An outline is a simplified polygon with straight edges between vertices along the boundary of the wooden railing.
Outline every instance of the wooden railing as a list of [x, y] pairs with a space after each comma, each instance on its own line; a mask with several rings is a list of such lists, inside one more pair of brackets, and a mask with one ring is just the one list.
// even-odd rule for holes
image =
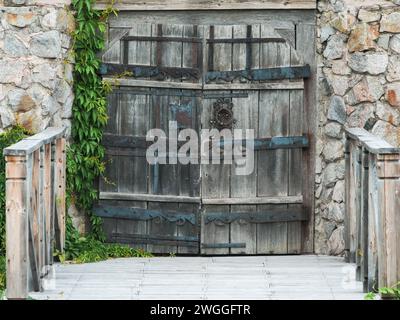
[[363, 282], [364, 292], [383, 287], [394, 286], [400, 279], [400, 153], [400, 149], [392, 146], [385, 141], [359, 128], [346, 129], [346, 189], [345, 240], [347, 261], [357, 263], [357, 279]]
[[42, 278], [47, 275], [53, 262], [53, 252], [55, 247], [62, 252], [64, 248], [65, 226], [65, 150], [64, 128], [49, 128], [40, 133], [25, 139], [3, 150], [6, 161], [6, 241], [7, 263], [7, 287], [6, 294], [8, 299], [23, 299], [28, 297], [29, 291], [42, 291]]

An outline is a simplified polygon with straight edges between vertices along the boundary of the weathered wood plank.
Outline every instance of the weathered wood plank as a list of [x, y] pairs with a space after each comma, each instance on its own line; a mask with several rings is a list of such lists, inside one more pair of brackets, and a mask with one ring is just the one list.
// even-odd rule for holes
[[[230, 182], [231, 168], [229, 163], [221, 163], [218, 159], [214, 159], [208, 164], [202, 164], [202, 176], [201, 193], [203, 198], [213, 198], [217, 199], [230, 197]], [[213, 70], [220, 71], [231, 70], [232, 66], [232, 44], [222, 43], [217, 43], [208, 48], [209, 52], [205, 56], [205, 61], [204, 65]], [[204, 222], [204, 217], [201, 218], [201, 243], [229, 243], [230, 233], [230, 225], [214, 223], [207, 225]], [[210, 38], [233, 38], [233, 26], [210, 26], [206, 32], [205, 37]], [[203, 105], [201, 119], [201, 128], [211, 128], [211, 123], [213, 111], [213, 106], [217, 99], [208, 99], [203, 101]], [[201, 254], [229, 254], [230, 248], [201, 248]], [[206, 202], [202, 203], [206, 205], [203, 209], [203, 213], [212, 210], [227, 212], [231, 211], [229, 205], [224, 205], [208, 206]], [[222, 91], [224, 94], [229, 92]]]
[[[162, 10], [246, 10], [255, 9], [259, 10], [264, 9], [316, 9], [316, 0], [290, 0], [283, 2], [279, 0], [248, 0], [244, 1], [240, 0], [218, 0], [220, 1], [205, 0], [193, 1], [189, 2], [184, 0], [177, 0], [169, 1], [167, 6], [164, 1], [158, 0], [149, 0], [145, 1], [131, 0], [123, 0], [116, 3], [115, 7], [119, 10], [157, 11]], [[95, 8], [101, 10], [106, 9], [109, 5], [107, 0], [101, 0], [96, 2]]]
[[141, 194], [133, 194], [129, 193], [129, 194], [124, 193], [112, 192], [100, 192], [99, 199], [104, 200], [110, 199], [119, 200], [134, 200], [138, 201], [161, 202], [173, 202], [196, 203], [200, 203], [200, 197], [172, 196], [174, 195], [163, 195]]
[[145, 11], [141, 11], [119, 12], [118, 17], [110, 16], [109, 25], [113, 28], [131, 28], [132, 24], [150, 23], [157, 24], [173, 24], [196, 25], [224, 25], [241, 24], [245, 25], [264, 24], [268, 21], [268, 24], [278, 29], [294, 29], [294, 25], [301, 23], [309, 24], [315, 21], [315, 12], [311, 10], [297, 11], [299, 10], [256, 10], [224, 10], [214, 11], [210, 10], [205, 13], [202, 11], [155, 11], [150, 15]]
[[391, 145], [386, 141], [381, 138], [374, 135], [362, 128], [346, 128], [346, 134], [354, 140], [360, 141], [365, 148], [370, 152], [376, 154], [381, 154], [400, 153], [400, 148], [397, 148]]
[[[376, 163], [376, 155], [370, 153], [369, 158], [369, 174], [368, 183], [369, 187], [368, 202], [368, 253], [367, 262], [368, 286], [367, 288], [369, 292], [377, 288], [378, 284], [378, 258], [377, 253], [378, 247], [377, 230], [379, 215], [379, 202], [378, 181]], [[346, 190], [346, 194], [348, 193]]]
[[[288, 159], [288, 150], [261, 150], [258, 155], [258, 179], [257, 184], [258, 196], [269, 197], [288, 197], [288, 173], [287, 169]], [[277, 136], [286, 136], [289, 132], [289, 110], [290, 104], [289, 95], [289, 91], [270, 91], [266, 92], [260, 92], [259, 111], [264, 116], [259, 118], [259, 127], [258, 138]], [[279, 254], [283, 254], [287, 253], [287, 222], [279, 222], [277, 223], [266, 223], [257, 225], [257, 253]], [[274, 43], [260, 44], [260, 67], [265, 68], [275, 67], [290, 64], [290, 49], [286, 44]], [[275, 36], [275, 30], [268, 25], [261, 25], [261, 37]], [[258, 210], [267, 210], [273, 207], [269, 205], [259, 205]], [[286, 209], [288, 205], [283, 205], [279, 208]]]
[[30, 217], [29, 217], [31, 226], [30, 230], [32, 233], [32, 249], [36, 260], [34, 265], [37, 270], [37, 274], [34, 273], [35, 278], [39, 274], [40, 275], [42, 264], [41, 266], [42, 261], [41, 238], [41, 229], [42, 223], [41, 219], [40, 196], [40, 149], [33, 152], [32, 161], [32, 183], [31, 190]]
[[350, 164], [349, 187], [349, 200], [348, 213], [347, 211], [349, 226], [348, 224], [349, 236], [349, 262], [356, 262], [358, 254], [357, 248], [358, 224], [360, 220], [360, 213], [361, 199], [360, 195], [361, 189], [360, 183], [361, 167], [361, 149], [355, 144], [351, 142], [349, 152], [350, 150]]
[[43, 144], [47, 144], [55, 140], [56, 139], [62, 138], [67, 128], [63, 127], [50, 127], [39, 133], [32, 136], [26, 138], [25, 140], [41, 140]]
[[315, 200], [314, 202], [315, 175], [316, 143], [315, 139], [317, 127], [317, 98], [316, 94], [317, 90], [317, 83], [316, 40], [315, 17], [310, 17], [306, 20], [296, 24], [296, 52], [291, 51], [292, 61], [298, 61], [309, 64], [311, 68], [311, 77], [305, 81], [303, 123], [303, 134], [307, 134], [310, 142], [310, 148], [305, 152], [303, 152], [303, 158], [304, 170], [302, 174], [305, 177], [303, 181], [303, 192], [304, 201], [303, 205], [308, 211], [310, 223], [304, 223], [302, 226], [302, 253], [310, 253], [314, 252], [314, 214]]
[[287, 81], [283, 80], [283, 81], [276, 82], [270, 81], [272, 82], [258, 83], [236, 83], [238, 82], [232, 83], [210, 84], [204, 84], [204, 89], [207, 90], [304, 90], [304, 81], [302, 80]]
[[[233, 109], [236, 119], [235, 127], [243, 130], [250, 129], [254, 129], [257, 133], [258, 129], [257, 113], [258, 115], [258, 91], [251, 91], [247, 99], [237, 98], [232, 98]], [[231, 222], [230, 227], [230, 241], [233, 243], [246, 243], [245, 248], [238, 248], [230, 247], [230, 254], [256, 254], [256, 225], [244, 220], [238, 219]], [[240, 176], [236, 174], [236, 169], [243, 164], [238, 161], [234, 161], [231, 167], [230, 194], [231, 198], [249, 198], [256, 194], [256, 169], [249, 175]], [[233, 46], [233, 51], [232, 70], [239, 70], [244, 69], [250, 66], [257, 68], [258, 62], [253, 60], [252, 49], [259, 49], [259, 44], [234, 43]], [[234, 41], [238, 38], [252, 39], [259, 36], [259, 26], [252, 26], [236, 25], [233, 28]], [[256, 205], [231, 205], [231, 214], [238, 212], [254, 213], [257, 209]], [[240, 152], [242, 146], [233, 146]]]
[[[344, 201], [345, 205], [344, 224], [344, 257], [346, 262], [350, 262], [350, 215], [351, 205], [350, 207], [351, 199], [350, 195], [351, 181], [351, 143], [346, 139], [345, 146], [345, 188]], [[371, 179], [371, 170], [370, 172], [370, 181]], [[373, 221], [370, 219], [369, 217], [369, 221]], [[370, 230], [368, 234], [371, 234]], [[371, 184], [371, 182], [368, 183]], [[370, 166], [371, 168], [371, 163]], [[369, 206], [370, 208], [370, 203]]]
[[31, 153], [40, 148], [41, 146], [61, 137], [62, 137], [65, 131], [65, 128], [59, 128], [51, 127], [46, 129], [42, 132], [22, 140], [19, 142], [11, 146], [4, 149], [3, 151], [3, 155], [19, 155], [23, 156]]
[[[150, 80], [146, 80], [132, 79], [123, 78], [118, 80], [118, 84], [121, 86], [139, 87], [162, 88], [182, 89], [201, 90], [203, 85], [197, 83], [175, 82], [166, 82]], [[113, 78], [104, 77], [103, 79], [112, 83], [115, 81]]]
[[39, 195], [38, 193], [39, 200], [38, 204], [39, 212], [39, 220], [40, 224], [39, 229], [40, 255], [40, 273], [41, 277], [45, 276], [47, 272], [46, 261], [46, 213], [45, 209], [44, 188], [44, 174], [45, 172], [44, 167], [45, 145], [41, 147], [39, 157], [39, 165], [40, 169], [39, 174]]
[[249, 198], [202, 198], [202, 203], [207, 205], [210, 204], [216, 205], [217, 204], [229, 204], [233, 205], [240, 204], [301, 204], [303, 201], [303, 196], [259, 196], [261, 197]]
[[57, 247], [60, 252], [64, 252], [65, 240], [65, 230], [66, 208], [65, 198], [66, 160], [66, 155], [65, 150], [66, 142], [64, 138], [58, 138], [55, 143], [55, 191], [54, 198], [56, 210], [56, 222], [57, 220], [56, 228], [57, 232], [56, 233]]
[[[307, 152], [300, 149], [288, 150], [289, 161], [288, 186], [288, 196], [297, 195], [302, 195], [304, 175], [299, 175], [299, 172], [303, 172], [305, 164], [303, 161], [303, 152]], [[289, 135], [301, 135], [303, 132], [303, 125], [302, 116], [304, 112], [303, 104], [304, 98], [302, 91], [290, 91], [289, 129]], [[288, 254], [297, 254], [301, 253], [302, 243], [302, 222], [291, 222], [287, 224], [288, 230]], [[298, 204], [296, 205], [288, 205], [289, 210], [292, 209], [294, 210], [302, 208], [304, 204]]]
[[[400, 277], [399, 268], [398, 264], [400, 251], [398, 242], [399, 236], [399, 227], [397, 223], [399, 220], [400, 200], [399, 202], [400, 180], [400, 173], [394, 178], [391, 166], [391, 162], [395, 161], [396, 165], [400, 167], [399, 157], [395, 160], [389, 156], [387, 160], [385, 155], [385, 160], [378, 162], [378, 166], [384, 166], [387, 173], [382, 182], [383, 186], [383, 194], [381, 206], [381, 222], [383, 242], [380, 247], [382, 250], [378, 250], [378, 260], [384, 260], [382, 264], [380, 262], [378, 267], [379, 275], [379, 287], [390, 287], [398, 284]], [[387, 165], [389, 168], [386, 170]]]
[[51, 229], [51, 200], [52, 194], [51, 194], [53, 179], [51, 167], [52, 166], [51, 161], [51, 143], [44, 145], [44, 160], [43, 164], [44, 172], [44, 184], [43, 197], [44, 201], [45, 223], [45, 264], [50, 265], [52, 261], [51, 257], [52, 253], [52, 241], [51, 236], [52, 238]]
[[363, 283], [363, 288], [366, 293], [368, 289], [368, 228], [368, 217], [369, 189], [369, 155], [368, 151], [363, 148], [362, 150], [361, 163], [361, 190], [360, 197], [361, 195], [360, 218], [360, 235], [359, 239], [360, 261], [360, 279]]

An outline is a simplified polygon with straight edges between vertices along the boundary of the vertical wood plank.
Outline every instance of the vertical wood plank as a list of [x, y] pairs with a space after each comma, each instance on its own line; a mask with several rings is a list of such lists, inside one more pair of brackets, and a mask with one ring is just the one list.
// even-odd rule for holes
[[[55, 197], [57, 185], [56, 168], [56, 145], [55, 141], [52, 141], [50, 145], [51, 145], [50, 150], [51, 148], [51, 175], [52, 179], [51, 188], [50, 215], [50, 221], [51, 237], [51, 241], [52, 249], [58, 249], [57, 245], [56, 232], [56, 225], [57, 221], [56, 216], [56, 204]], [[54, 258], [52, 254], [50, 258], [51, 260], [51, 264], [55, 263], [54, 262]]]
[[[377, 254], [378, 248], [377, 229], [379, 217], [379, 201], [378, 180], [376, 162], [377, 164], [377, 159], [376, 155], [371, 154], [369, 158], [369, 177], [368, 182], [369, 186], [368, 201], [368, 269], [368, 292], [378, 288], [378, 258]], [[350, 193], [347, 190], [346, 193]]]
[[[204, 198], [209, 198], [230, 197], [230, 174], [231, 168], [230, 164], [221, 164], [216, 164], [202, 165], [202, 186], [201, 193]], [[201, 219], [201, 242], [206, 244], [225, 243], [230, 243], [230, 225], [212, 222], [208, 224], [204, 224], [204, 219]], [[213, 46], [212, 54], [205, 55], [215, 71], [227, 71], [232, 70], [232, 44], [226, 43], [218, 43]], [[210, 122], [212, 114], [213, 106], [217, 99], [204, 99], [203, 102], [201, 119], [202, 128], [210, 128]], [[222, 38], [233, 38], [233, 27], [219, 25], [210, 27], [206, 33], [206, 37], [209, 37], [212, 31], [215, 39]], [[230, 248], [201, 248], [201, 254], [229, 254]], [[218, 206], [205, 206], [203, 212], [229, 212], [230, 208], [229, 205], [222, 205]], [[220, 94], [230, 93], [228, 92], [220, 91]]]
[[360, 158], [359, 160], [360, 152], [359, 148], [354, 141], [351, 141], [350, 146], [350, 162], [349, 185], [349, 200], [348, 215], [349, 237], [349, 262], [356, 263], [357, 247], [357, 231], [358, 217], [360, 210], [360, 200], [359, 196], [360, 188], [358, 184], [360, 181]]
[[359, 241], [360, 253], [360, 279], [363, 283], [364, 292], [368, 291], [368, 205], [369, 183], [369, 155], [368, 151], [363, 148], [362, 150], [361, 167], [361, 189], [360, 224], [360, 237]]
[[400, 206], [399, 195], [400, 188], [399, 161], [399, 154], [395, 155], [380, 155], [378, 159], [378, 167], [381, 187], [384, 187], [380, 190], [381, 200], [381, 207], [380, 232], [382, 242], [378, 248], [378, 253], [379, 287], [390, 287], [398, 284], [400, 277], [398, 263], [399, 245], [397, 241], [399, 237], [398, 232], [399, 228], [397, 224]]
[[32, 153], [26, 156], [26, 170], [27, 176], [26, 174], [27, 193], [26, 193], [28, 209], [27, 210], [27, 218], [28, 250], [28, 254], [27, 258], [29, 262], [28, 271], [27, 269], [28, 277], [28, 282], [27, 287], [28, 291], [37, 291], [41, 290], [40, 276], [38, 270], [38, 258], [36, 248], [36, 242], [34, 228], [34, 217], [33, 206], [35, 199], [33, 191], [34, 186], [33, 185], [34, 180], [33, 177], [33, 173], [35, 165], [34, 155]]
[[378, 208], [376, 224], [377, 239], [378, 271], [378, 288], [383, 287], [388, 287], [387, 276], [387, 262], [386, 255], [387, 251], [386, 232], [386, 214], [385, 209], [386, 199], [385, 186], [384, 175], [383, 177], [379, 175], [379, 171], [384, 171], [385, 162], [379, 155], [377, 158], [377, 164], [378, 177], [377, 181], [378, 197]]
[[[346, 262], [350, 262], [350, 226], [349, 228], [350, 222], [350, 212], [351, 208], [350, 204], [351, 200], [350, 196], [351, 180], [351, 149], [352, 145], [348, 137], [345, 143], [345, 205], [344, 228], [344, 240], [345, 246], [344, 253]], [[371, 171], [370, 174], [371, 177]]]
[[317, 126], [316, 109], [318, 105], [316, 96], [317, 88], [316, 40], [316, 28], [315, 21], [300, 22], [296, 26], [296, 50], [302, 58], [304, 63], [310, 64], [311, 70], [311, 77], [305, 80], [304, 95], [303, 129], [309, 140], [309, 148], [303, 152], [304, 173], [303, 188], [303, 205], [308, 215], [308, 221], [302, 222], [302, 253], [310, 253], [314, 252], [314, 205], [315, 171], [316, 145], [315, 134]]
[[[288, 196], [288, 150], [263, 150], [258, 152], [258, 175], [257, 188], [258, 196]], [[263, 138], [275, 136], [286, 136], [289, 132], [289, 114], [290, 108], [289, 91], [285, 90], [275, 91], [260, 91], [259, 110], [259, 130], [258, 137]], [[276, 223], [268, 223], [258, 224], [257, 229], [257, 253], [280, 254], [287, 253], [287, 222], [280, 222]], [[290, 49], [286, 44], [270, 43], [264, 43], [260, 45], [260, 67], [272, 67], [290, 64]], [[261, 37], [275, 36], [274, 30], [269, 25], [261, 25], [261, 29], [260, 33]], [[281, 207], [286, 210], [287, 205], [260, 205], [258, 210], [267, 210], [273, 207]]]
[[[308, 160], [303, 149], [294, 149], [288, 151], [289, 161], [289, 172], [288, 195], [303, 195], [303, 181], [308, 174], [307, 169], [307, 164], [303, 162]], [[289, 129], [289, 135], [303, 135], [305, 131], [304, 128], [304, 123], [307, 119], [304, 115], [304, 90], [290, 90]], [[288, 254], [297, 254], [301, 253], [303, 240], [302, 233], [302, 226], [305, 222], [288, 222]], [[294, 24], [292, 29], [280, 29], [276, 30], [279, 35], [286, 39], [287, 43], [285, 44], [290, 52], [290, 65], [297, 65], [301, 64], [298, 58], [298, 54], [295, 49], [296, 45], [295, 41], [296, 37], [296, 32]], [[301, 206], [304, 210], [304, 204], [299, 205], [288, 205], [288, 209], [297, 209]], [[302, 172], [301, 176], [297, 173]]]
[[40, 256], [40, 271], [41, 277], [45, 276], [47, 272], [46, 263], [46, 216], [44, 198], [44, 158], [45, 148], [46, 147], [42, 146], [39, 151], [39, 165], [40, 169], [39, 176], [39, 201], [38, 205], [39, 211], [39, 220], [40, 224], [39, 228]]
[[[232, 98], [233, 108], [233, 112], [236, 121], [235, 125], [235, 129], [242, 129], [244, 134], [246, 129], [253, 129], [255, 134], [258, 132], [258, 105], [259, 91], [248, 91], [248, 98]], [[257, 254], [256, 242], [257, 225], [238, 220], [231, 223], [230, 230], [230, 241], [233, 243], [246, 243], [246, 248], [230, 248], [230, 254]], [[236, 175], [235, 171], [238, 166], [243, 164], [233, 160], [231, 167], [230, 197], [249, 198], [256, 196], [256, 169], [251, 174], [243, 176]], [[253, 50], [249, 50], [249, 44], [233, 44], [232, 70], [244, 70], [250, 64], [254, 68], [258, 68], [259, 61], [257, 55], [253, 60]], [[235, 25], [233, 28], [233, 38], [259, 37], [260, 30], [260, 26], [251, 26], [250, 30], [248, 26], [242, 25]], [[255, 212], [258, 208], [254, 205], [231, 205], [231, 212]], [[255, 163], [253, 168], [257, 167], [257, 160], [255, 155], [254, 159]], [[258, 44], [256, 50], [260, 48]]]
[[355, 209], [356, 207], [354, 219], [355, 227], [355, 233], [354, 240], [355, 252], [356, 274], [356, 278], [358, 281], [362, 281], [361, 276], [361, 258], [362, 254], [361, 247], [361, 231], [362, 209], [362, 162], [361, 164], [362, 156], [362, 149], [359, 145], [355, 150], [354, 160], [355, 182], [354, 189], [355, 187]]
[[[303, 149], [293, 149], [288, 151], [289, 161], [289, 169], [288, 196], [302, 195], [302, 182], [305, 177], [304, 168], [305, 170], [305, 165], [303, 162]], [[289, 128], [289, 134], [293, 136], [299, 136], [303, 134], [303, 125], [302, 116], [304, 111], [303, 104], [304, 98], [302, 90], [292, 90], [290, 93]], [[302, 241], [302, 222], [297, 221], [295, 222], [288, 222], [288, 228], [287, 232], [288, 240], [288, 254], [297, 254], [301, 253]], [[301, 204], [296, 205], [288, 205], [288, 209], [298, 209], [304, 206]], [[298, 175], [301, 171], [302, 175]]]
[[[99, 186], [100, 192], [116, 192], [118, 189], [118, 167], [119, 169], [118, 161], [118, 157], [108, 154], [106, 149], [104, 163], [105, 161], [105, 167], [104, 178], [100, 177]], [[110, 134], [117, 134], [119, 126], [119, 101], [120, 93], [110, 93], [107, 99], [107, 112], [108, 118], [107, 125], [103, 133]]]
[[42, 220], [41, 222], [40, 199], [40, 162], [40, 151], [39, 149], [33, 152], [32, 182], [31, 191], [31, 214], [32, 228], [34, 244], [34, 255], [36, 258], [36, 264], [39, 274], [41, 271], [42, 256], [41, 243], [41, 228]]
[[44, 181], [43, 196], [44, 202], [45, 224], [45, 240], [46, 238], [45, 245], [45, 263], [48, 267], [52, 262], [52, 246], [51, 223], [51, 191], [53, 179], [51, 167], [52, 166], [51, 161], [51, 143], [49, 143], [44, 146], [44, 160], [43, 164], [44, 174]]
[[66, 217], [65, 196], [65, 172], [66, 168], [65, 149], [65, 145], [66, 143], [64, 138], [59, 138], [61, 139], [57, 139], [55, 147], [55, 166], [56, 174], [55, 179], [56, 183], [55, 188], [55, 196], [56, 218], [57, 224], [56, 222], [57, 233], [56, 235], [58, 250], [62, 252], [64, 251], [65, 241], [65, 221]]

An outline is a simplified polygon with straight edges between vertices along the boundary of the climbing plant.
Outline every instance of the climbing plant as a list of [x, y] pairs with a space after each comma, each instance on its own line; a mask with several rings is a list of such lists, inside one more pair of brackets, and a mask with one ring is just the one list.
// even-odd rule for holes
[[103, 81], [99, 73], [101, 62], [97, 54], [104, 48], [106, 27], [108, 18], [111, 14], [118, 14], [113, 6], [116, 0], [110, 0], [107, 8], [103, 11], [95, 10], [93, 6], [96, 0], [72, 0], [72, 7], [75, 13], [76, 27], [72, 35], [73, 41], [73, 53], [75, 62], [74, 79], [74, 90], [75, 98], [73, 108], [72, 131], [72, 142], [67, 152], [67, 199], [68, 205], [72, 202], [89, 216], [91, 224], [91, 233], [84, 237], [74, 228], [71, 217], [67, 216], [65, 252], [55, 252], [61, 261], [71, 260], [77, 263], [88, 262], [93, 262], [110, 258], [121, 257], [146, 257], [151, 255], [140, 249], [134, 249], [123, 245], [103, 243], [104, 238], [101, 218], [92, 214], [92, 206], [97, 197], [96, 179], [100, 177], [106, 180], [103, 175], [105, 168], [104, 159], [104, 149], [101, 143], [103, 130], [107, 122], [107, 96], [118, 81], [108, 82]]
[[100, 60], [96, 54], [104, 48], [107, 19], [110, 14], [117, 14], [113, 7], [115, 0], [110, 1], [110, 5], [106, 10], [100, 11], [93, 8], [95, 0], [72, 0], [72, 7], [75, 12], [76, 20], [76, 27], [73, 33], [73, 50], [75, 62], [74, 81], [74, 88], [75, 98], [73, 107], [72, 136], [73, 142], [67, 152], [67, 193], [69, 197], [78, 207], [89, 215], [92, 227], [92, 234], [96, 239], [102, 240], [101, 219], [92, 214], [91, 210], [93, 203], [97, 197], [97, 192], [95, 184], [96, 179], [104, 173], [105, 166], [103, 161], [104, 149], [101, 143], [103, 130], [107, 122], [106, 97], [111, 89], [109, 84], [103, 82], [99, 74]]

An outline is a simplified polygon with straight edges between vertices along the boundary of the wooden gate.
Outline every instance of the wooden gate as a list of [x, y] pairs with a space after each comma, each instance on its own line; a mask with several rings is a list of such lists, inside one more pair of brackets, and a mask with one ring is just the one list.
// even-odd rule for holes
[[[313, 21], [303, 22], [305, 14], [289, 14], [296, 19], [285, 19], [285, 14], [271, 19], [271, 13], [265, 12], [269, 18], [249, 12], [236, 19], [228, 20], [225, 12], [210, 18], [206, 13], [186, 16], [184, 24], [177, 24], [173, 12], [159, 17], [156, 24], [145, 15], [124, 12], [110, 23], [108, 47], [103, 54], [102, 74], [106, 80], [117, 81], [118, 86], [109, 96], [109, 121], [104, 136], [107, 163], [106, 180], [99, 181], [100, 200], [95, 212], [104, 218], [104, 228], [109, 241], [125, 243], [157, 253], [202, 254], [280, 254], [312, 252], [312, 180], [310, 156], [312, 135], [310, 129], [310, 105], [314, 102], [307, 90], [313, 90], [314, 36]], [[159, 128], [169, 134], [169, 121], [177, 121], [177, 132], [188, 127], [198, 131], [215, 127], [221, 104], [229, 109], [234, 129], [255, 129], [255, 169], [251, 175], [241, 176], [235, 174], [236, 162], [229, 164], [148, 164], [145, 155], [150, 142], [146, 142], [146, 134], [150, 129]]]

